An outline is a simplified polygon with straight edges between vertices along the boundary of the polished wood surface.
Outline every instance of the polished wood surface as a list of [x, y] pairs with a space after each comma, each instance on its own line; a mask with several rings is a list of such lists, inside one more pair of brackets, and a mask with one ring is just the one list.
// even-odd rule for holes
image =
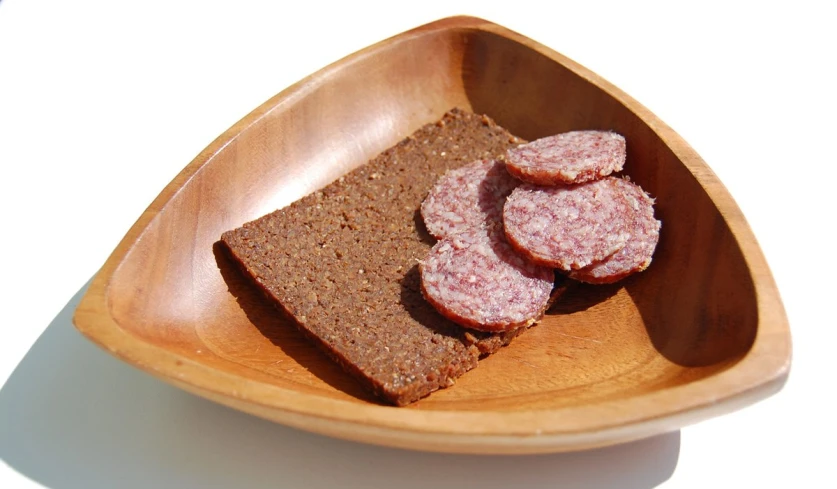
[[[788, 375], [791, 351], [788, 325], [779, 295], [763, 256], [739, 208], [707, 165], [676, 133], [616, 87], [559, 54], [498, 25], [467, 17], [454, 17], [426, 25], [370, 47], [321, 70], [273, 97], [223, 134], [189, 164], [146, 210], [102, 267], [77, 310], [74, 322], [82, 333], [118, 357], [158, 377], [204, 397], [284, 424], [334, 436], [406, 448], [473, 453], [520, 453], [570, 450], [605, 445], [652, 435], [746, 406], [779, 390]], [[256, 293], [216, 246], [221, 233], [289, 203], [341, 176], [454, 106], [487, 114], [516, 135], [530, 139], [573, 129], [611, 129], [627, 136], [628, 156], [625, 172], [657, 199], [656, 211], [663, 224], [655, 259], [648, 270], [612, 286], [576, 286], [538, 325], [458, 380], [454, 386], [402, 409], [378, 403], [308, 343]]]

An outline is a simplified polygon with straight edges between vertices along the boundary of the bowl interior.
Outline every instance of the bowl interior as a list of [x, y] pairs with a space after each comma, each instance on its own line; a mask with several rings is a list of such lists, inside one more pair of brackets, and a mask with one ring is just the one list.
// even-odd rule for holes
[[[633, 397], [706, 379], [734, 365], [751, 349], [759, 324], [755, 287], [743, 253], [725, 219], [691, 171], [648, 124], [605, 91], [539, 51], [491, 31], [464, 27], [455, 29], [420, 30], [341, 62], [265, 104], [238, 134], [211, 156], [157, 212], [119, 264], [105, 294], [112, 319], [130, 335], [205, 365], [236, 376], [314, 395], [360, 403], [376, 402], [312, 346], [253, 289], [215, 245], [221, 233], [285, 205], [341, 176], [455, 106], [486, 114], [517, 135], [530, 139], [573, 129], [612, 129], [625, 135], [629, 145], [625, 173], [656, 198], [656, 214], [662, 222], [661, 240], [650, 269], [613, 286], [577, 286], [539, 324], [460, 379], [455, 387], [440, 391], [406, 409], [496, 411], [558, 408]], [[504, 376], [498, 372], [514, 372], [512, 383]]]

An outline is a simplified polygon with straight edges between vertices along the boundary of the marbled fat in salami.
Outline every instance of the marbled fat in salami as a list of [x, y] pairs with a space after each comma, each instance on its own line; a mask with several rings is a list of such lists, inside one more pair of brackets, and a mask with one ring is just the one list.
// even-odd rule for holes
[[502, 215], [505, 199], [520, 182], [507, 173], [504, 163], [490, 160], [479, 160], [448, 172], [440, 178], [421, 205], [421, 215], [429, 233], [438, 239], [471, 227], [490, 227], [502, 224]]
[[434, 308], [450, 320], [465, 327], [492, 332], [505, 331], [532, 324], [539, 319], [547, 308], [554, 282], [554, 273], [551, 269], [537, 266], [526, 261], [513, 251], [506, 241], [500, 229], [472, 228], [463, 232], [446, 237], [435, 244], [426, 258], [419, 265], [423, 295]]
[[622, 190], [621, 178], [608, 177], [604, 179], [573, 186], [542, 187], [525, 183], [514, 190], [506, 201], [503, 216], [506, 237], [515, 250], [536, 264], [568, 271], [582, 268], [602, 260], [623, 248], [631, 236], [629, 225], [632, 221], [633, 212]]
[[624, 137], [615, 132], [588, 130], [569, 132], [542, 138], [507, 151], [506, 160], [507, 170], [515, 177], [525, 182], [540, 185], [576, 184], [599, 179], [622, 169], [626, 159], [626, 142]]
[[630, 205], [633, 213], [629, 229], [632, 234], [624, 248], [601, 261], [570, 273], [570, 277], [579, 281], [595, 284], [603, 284], [616, 282], [636, 272], [645, 270], [651, 262], [659, 237], [661, 222], [655, 219], [653, 206], [654, 202], [639, 186], [626, 180], [617, 181]]

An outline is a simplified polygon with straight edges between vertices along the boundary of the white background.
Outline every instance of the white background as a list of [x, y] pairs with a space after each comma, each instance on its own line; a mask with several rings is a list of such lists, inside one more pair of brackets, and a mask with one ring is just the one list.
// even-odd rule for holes
[[[825, 396], [835, 388], [835, 282], [834, 245], [837, 133], [835, 14], [808, 2], [742, 4], [554, 1], [460, 2], [343, 2], [340, 7], [304, 0], [289, 6], [257, 1], [171, 2], [3, 0], [0, 4], [0, 190], [2, 279], [0, 289], [0, 488], [281, 487], [549, 487], [602, 488], [837, 487], [833, 465], [834, 409]], [[437, 18], [463, 13], [482, 17], [522, 33], [580, 62], [639, 100], [688, 141], [721, 178], [747, 216], [779, 284], [792, 329], [795, 354], [790, 380], [781, 393], [747, 409], [649, 440], [588, 452], [527, 457], [472, 457], [414, 453], [355, 444], [306, 434], [226, 409], [163, 384], [115, 360], [81, 338], [70, 325], [72, 310], [87, 282], [156, 194], [209, 142], [258, 105], [293, 82], [360, 48]]]

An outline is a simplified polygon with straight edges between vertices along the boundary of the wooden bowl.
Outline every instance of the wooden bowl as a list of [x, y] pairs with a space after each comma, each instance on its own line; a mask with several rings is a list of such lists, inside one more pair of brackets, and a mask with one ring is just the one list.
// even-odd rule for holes
[[[661, 433], [748, 405], [779, 391], [788, 375], [791, 351], [786, 315], [767, 264], [739, 208], [706, 164], [680, 137], [637, 102], [601, 78], [559, 54], [501, 26], [474, 18], [456, 17], [434, 22], [371, 46], [317, 72], [264, 103], [213, 142], [172, 181], [133, 226], [94, 279], [75, 314], [74, 322], [82, 333], [117, 357], [181, 388], [229, 406], [294, 427], [343, 438], [405, 448], [470, 453], [521, 453], [572, 450], [617, 443]], [[629, 157], [624, 171], [657, 199], [657, 215], [664, 224], [652, 267], [614, 286], [581, 286], [573, 291], [539, 324], [458, 380], [457, 384], [403, 409], [379, 404], [279, 317], [213, 247], [222, 233], [289, 203], [348, 172], [454, 106], [487, 114], [516, 135], [529, 139], [579, 128], [607, 128], [626, 135]]]

